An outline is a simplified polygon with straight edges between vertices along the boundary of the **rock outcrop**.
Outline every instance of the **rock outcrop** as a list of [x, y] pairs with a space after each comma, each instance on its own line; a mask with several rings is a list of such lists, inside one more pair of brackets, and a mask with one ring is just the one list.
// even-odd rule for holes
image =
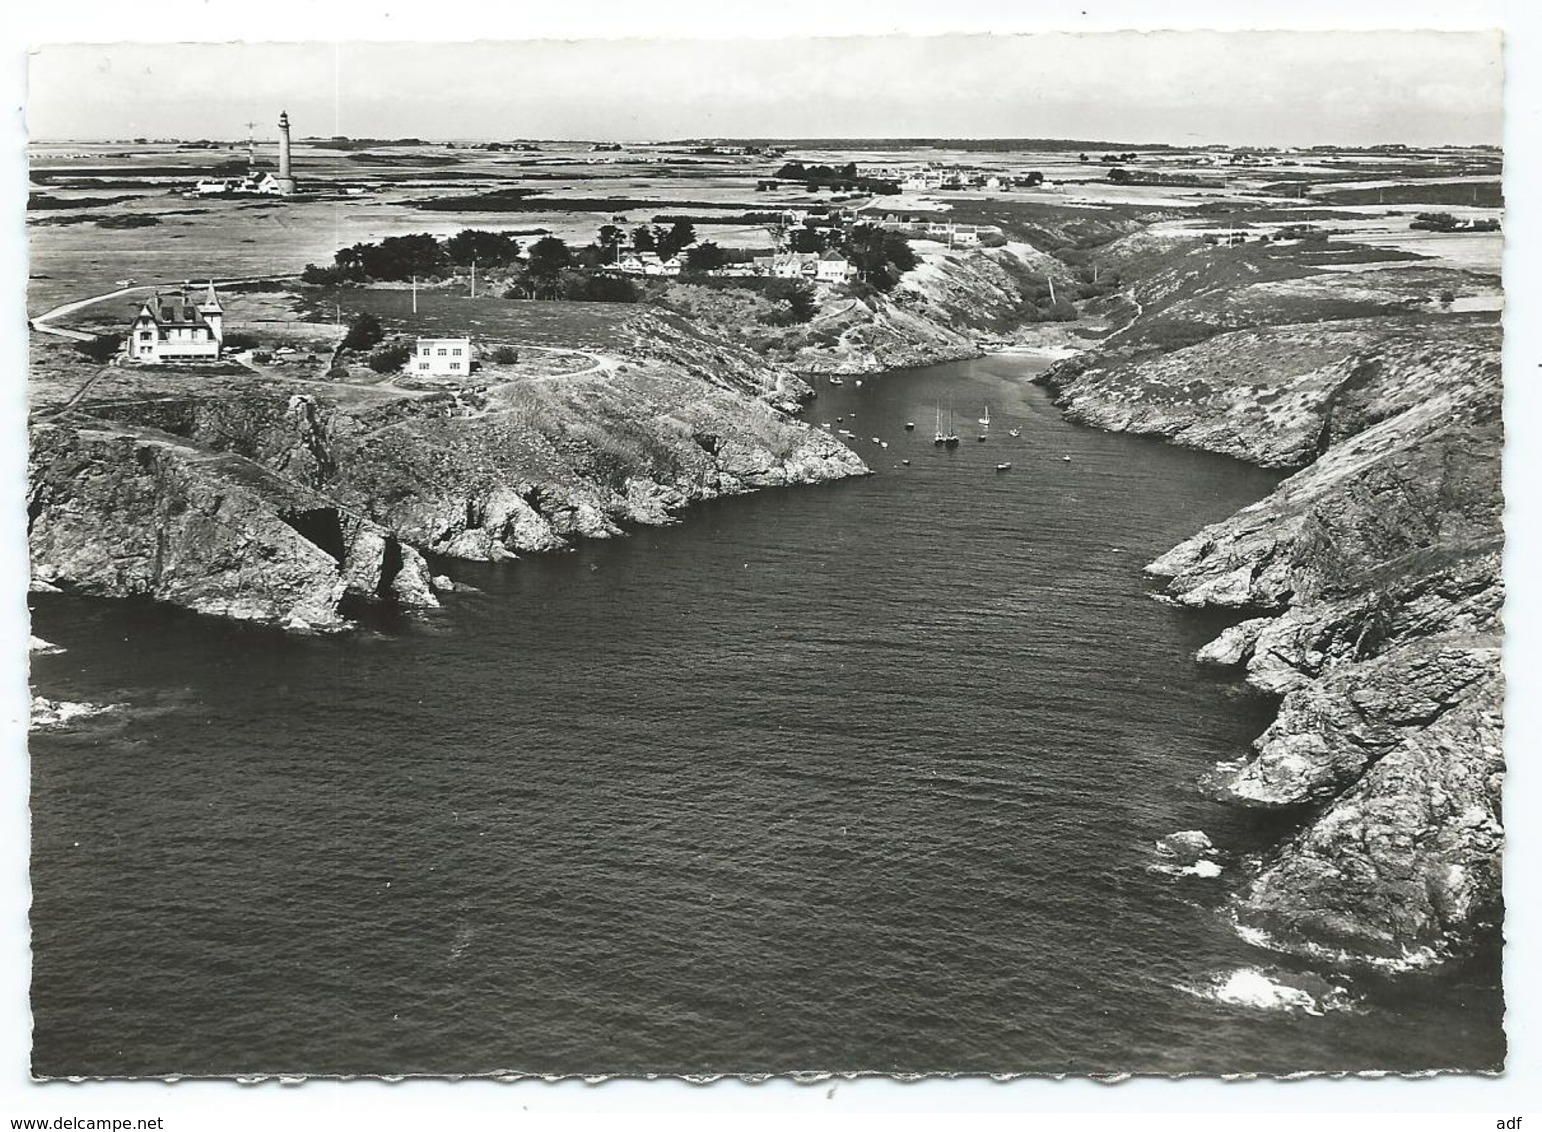
[[387, 531], [332, 499], [284, 479], [252, 460], [229, 454], [213, 454], [151, 429], [93, 428], [53, 424], [32, 429], [28, 535], [35, 578], [49, 585], [89, 594], [150, 597], [214, 615], [284, 624], [294, 628], [338, 628], [343, 622], [342, 608], [348, 598], [420, 607], [436, 605], [422, 555]]
[[620, 534], [627, 525], [665, 523], [691, 502], [768, 487], [811, 483], [867, 473], [861, 459], [833, 438], [784, 412], [809, 391], [799, 378], [665, 315], [639, 310], [617, 332], [617, 355], [599, 355], [587, 372], [443, 392], [286, 382], [253, 375], [193, 386], [178, 376], [124, 374], [111, 379], [112, 399], [86, 399], [32, 429], [31, 551], [37, 583], [94, 594], [147, 596], [211, 614], [304, 627], [331, 628], [345, 623], [351, 602], [385, 602], [411, 608], [438, 604], [423, 553], [492, 561]]
[[1053, 278], [1063, 288], [1074, 286], [1068, 266], [1027, 244], [1013, 242], [1002, 247], [943, 252], [939, 244], [922, 252], [918, 266], [907, 273], [888, 296], [863, 299], [829, 299], [806, 328], [805, 342], [789, 363], [800, 372], [827, 374], [867, 374], [980, 356], [980, 339], [1020, 335], [1034, 316], [1027, 295]]
[[[1147, 287], [1145, 310], [1102, 351], [1059, 366], [1047, 379], [1070, 417], [1102, 427], [1150, 434], [1269, 466], [1301, 468], [1268, 497], [1188, 539], [1147, 567], [1166, 599], [1185, 606], [1231, 608], [1247, 616], [1198, 652], [1202, 662], [1238, 669], [1258, 692], [1280, 698], [1278, 715], [1244, 759], [1217, 767], [1203, 785], [1227, 802], [1296, 816], [1298, 830], [1261, 859], [1233, 896], [1236, 918], [1248, 936], [1286, 950], [1396, 964], [1431, 960], [1463, 947], [1497, 920], [1500, 903], [1502, 508], [1499, 331], [1492, 318], [1409, 314], [1388, 298], [1393, 282], [1334, 278], [1351, 305], [1386, 300], [1386, 316], [1296, 321], [1299, 301], [1324, 299], [1320, 280], [1271, 281], [1288, 296], [1270, 312], [1255, 283], [1222, 292], [1206, 307], [1205, 252], [1175, 254], [1157, 249], [1167, 272]], [[1159, 343], [1177, 311], [1186, 327], [1165, 349]]]

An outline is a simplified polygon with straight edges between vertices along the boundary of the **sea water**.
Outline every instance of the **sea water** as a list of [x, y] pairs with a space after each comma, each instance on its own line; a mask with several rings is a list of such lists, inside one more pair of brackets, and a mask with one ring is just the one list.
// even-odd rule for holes
[[[34, 1071], [62, 1074], [885, 1071], [1220, 1073], [1495, 1067], [1504, 1054], [1494, 956], [1401, 976], [1309, 967], [1239, 939], [1224, 906], [1242, 856], [1268, 848], [1279, 824], [1205, 799], [1194, 784], [1206, 767], [1244, 754], [1273, 708], [1191, 658], [1225, 621], [1157, 603], [1140, 567], [1170, 546], [1268, 492], [1278, 476], [1227, 459], [1066, 424], [1029, 379], [1041, 361], [1002, 356], [819, 387], [806, 419], [851, 431], [874, 476], [693, 506], [676, 525], [501, 565], [441, 564], [472, 590], [448, 595], [440, 612], [389, 618], [341, 636], [301, 637], [136, 602], [37, 597], [33, 632], [65, 650], [32, 660], [37, 694], [117, 709], [32, 735]], [[1202, 828], [1221, 849], [1219, 876], [1165, 867], [1156, 838]], [[963, 439], [955, 450], [933, 445], [936, 418], [951, 414]]]

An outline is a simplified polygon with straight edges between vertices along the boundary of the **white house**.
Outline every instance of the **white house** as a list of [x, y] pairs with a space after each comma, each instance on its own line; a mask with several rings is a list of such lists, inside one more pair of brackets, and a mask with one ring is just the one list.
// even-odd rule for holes
[[257, 173], [254, 169], [243, 178], [203, 179], [196, 182], [191, 195], [200, 196], [223, 195], [284, 195], [285, 189], [282, 182], [270, 172]]
[[684, 262], [679, 255], [663, 260], [655, 251], [638, 251], [634, 249], [628, 249], [620, 253], [614, 269], [627, 274], [639, 274], [649, 276], [678, 276], [681, 272]]
[[828, 250], [820, 255], [815, 265], [814, 276], [819, 282], [832, 283], [846, 283], [856, 274], [856, 270], [845, 256], [833, 250]]
[[130, 329], [126, 350], [129, 359], [137, 363], [208, 362], [219, 361], [223, 337], [223, 310], [211, 281], [203, 302], [198, 304], [186, 293], [171, 295], [154, 294], [142, 306]]
[[472, 346], [469, 338], [418, 338], [415, 351], [409, 366], [411, 372], [418, 375], [437, 376], [465, 376], [469, 374], [472, 360]]

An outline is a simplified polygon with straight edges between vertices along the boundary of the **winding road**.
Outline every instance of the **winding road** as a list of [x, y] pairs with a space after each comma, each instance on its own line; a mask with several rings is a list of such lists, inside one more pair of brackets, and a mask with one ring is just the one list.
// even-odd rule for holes
[[[93, 341], [96, 335], [49, 324], [57, 320], [99, 303], [139, 293], [189, 285], [186, 280], [133, 285], [63, 304], [28, 320], [29, 328], [39, 332], [76, 341]], [[265, 282], [298, 279], [298, 273], [207, 280], [216, 287]]]

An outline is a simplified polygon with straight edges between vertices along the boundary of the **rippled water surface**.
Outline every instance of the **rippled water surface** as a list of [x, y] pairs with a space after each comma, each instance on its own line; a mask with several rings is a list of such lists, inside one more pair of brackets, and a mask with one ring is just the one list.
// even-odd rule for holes
[[[808, 419], [850, 429], [877, 474], [867, 480], [762, 493], [693, 508], [679, 525], [504, 566], [450, 565], [481, 592], [449, 595], [442, 611], [343, 636], [304, 639], [134, 603], [38, 598], [34, 631], [67, 651], [33, 658], [38, 693], [124, 708], [33, 739], [35, 1069], [38, 1073], [891, 1070], [1220, 1072], [1492, 1065], [1503, 1056], [1493, 958], [1402, 980], [1306, 972], [1235, 937], [1220, 907], [1235, 865], [1213, 881], [1153, 872], [1155, 837], [1202, 827], [1230, 854], [1257, 850], [1275, 831], [1198, 796], [1193, 779], [1215, 759], [1236, 757], [1269, 720], [1269, 707], [1195, 667], [1190, 656], [1222, 623], [1152, 602], [1139, 567], [1172, 544], [1269, 491], [1275, 476], [1223, 459], [1066, 425], [1026, 378], [1035, 363], [1003, 356], [821, 388]], [[954, 452], [933, 447], [934, 415], [953, 403], [964, 439]]]

